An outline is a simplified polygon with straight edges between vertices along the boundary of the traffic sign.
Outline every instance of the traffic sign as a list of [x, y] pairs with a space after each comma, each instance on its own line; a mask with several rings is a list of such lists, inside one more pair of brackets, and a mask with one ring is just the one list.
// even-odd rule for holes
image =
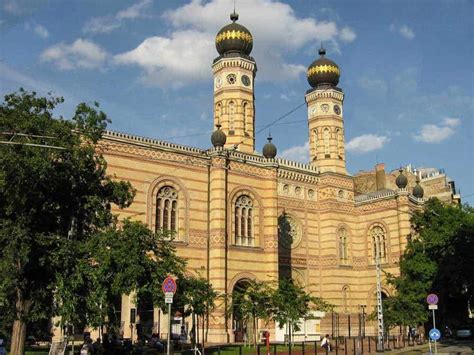
[[430, 339], [434, 340], [435, 341], [439, 340], [441, 336], [441, 334], [439, 330], [435, 328], [434, 328], [429, 331], [429, 335]]
[[430, 304], [429, 306], [428, 304], [428, 309], [431, 310], [436, 310], [438, 309], [438, 305], [434, 304]]
[[165, 297], [165, 303], [168, 304], [172, 304], [173, 302], [173, 297]]
[[168, 276], [164, 281], [162, 285], [162, 290], [165, 294], [168, 292], [170, 292], [174, 294], [176, 292], [177, 286], [175, 280], [170, 276]]
[[430, 304], [434, 305], [438, 303], [438, 296], [435, 294], [429, 294], [426, 299], [428, 304]]

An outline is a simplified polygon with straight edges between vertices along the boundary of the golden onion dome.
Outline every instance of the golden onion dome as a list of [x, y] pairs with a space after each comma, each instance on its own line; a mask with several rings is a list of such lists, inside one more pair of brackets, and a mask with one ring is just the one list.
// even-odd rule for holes
[[325, 57], [326, 51], [322, 46], [319, 50], [320, 58], [316, 59], [308, 68], [307, 73], [307, 79], [309, 84], [314, 88], [321, 84], [326, 84], [334, 86], [338, 85], [340, 74], [340, 70], [337, 64], [331, 60]]
[[238, 20], [238, 14], [234, 12], [230, 16], [232, 23], [225, 26], [217, 33], [215, 41], [217, 51], [221, 55], [226, 53], [235, 52], [242, 53], [248, 55], [251, 53], [253, 45], [253, 38], [249, 30], [245, 27], [235, 22]]

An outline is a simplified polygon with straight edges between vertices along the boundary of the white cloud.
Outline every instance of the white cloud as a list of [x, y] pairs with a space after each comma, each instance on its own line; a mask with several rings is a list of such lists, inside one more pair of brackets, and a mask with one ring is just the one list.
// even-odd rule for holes
[[140, 66], [145, 70], [145, 74], [141, 78], [142, 82], [149, 85], [168, 86], [175, 88], [179, 88], [191, 81], [196, 81], [205, 79], [209, 80], [211, 76], [209, 65], [211, 62], [209, 55], [215, 42], [203, 33], [192, 31], [180, 31], [173, 33], [171, 38], [161, 37], [151, 37], [146, 39], [136, 48], [128, 52], [115, 56], [115, 62], [121, 64], [136, 64]]
[[401, 36], [409, 40], [410, 40], [414, 39], [415, 35], [414, 31], [408, 26], [404, 24], [403, 25], [399, 25], [391, 24], [390, 27], [390, 29], [392, 32], [400, 34]]
[[460, 123], [460, 119], [456, 118], [445, 118], [443, 121], [444, 125], [452, 127], [455, 127], [459, 125]]
[[[215, 35], [222, 26], [229, 22], [228, 17], [233, 5], [233, 0], [212, 0], [205, 3], [201, 0], [193, 0], [187, 4], [176, 9], [165, 12], [162, 17], [171, 23], [174, 28], [170, 36], [156, 36], [147, 38], [133, 50], [116, 56], [116, 63], [135, 64], [144, 69], [143, 81], [151, 85], [179, 87], [194, 80], [208, 80], [210, 75], [209, 65], [217, 55], [214, 45]], [[240, 22], [250, 30], [254, 38], [254, 48], [252, 54], [258, 63], [260, 80], [284, 80], [298, 77], [306, 71], [307, 64], [289, 63], [284, 59], [287, 53], [306, 47], [316, 46], [321, 41], [331, 45], [333, 50], [339, 51], [338, 40], [349, 42], [356, 38], [355, 32], [349, 27], [339, 28], [335, 22], [319, 22], [312, 18], [302, 18], [296, 16], [291, 6], [277, 1], [267, 0], [251, 0], [239, 4]], [[271, 21], [263, 21], [262, 14]], [[165, 57], [171, 54], [172, 60]]]
[[49, 37], [49, 32], [44, 26], [37, 24], [34, 28], [34, 32], [40, 37], [44, 39]]
[[99, 68], [104, 64], [107, 57], [106, 51], [96, 44], [88, 40], [82, 39], [78, 39], [71, 44], [59, 43], [50, 47], [43, 51], [40, 58], [45, 62], [50, 62], [57, 66], [58, 69], [63, 70], [69, 70], [81, 68], [90, 69]]
[[119, 28], [124, 24], [124, 20], [131, 20], [139, 18], [143, 18], [148, 17], [146, 11], [152, 3], [152, 0], [143, 0], [123, 10], [119, 11], [114, 15], [109, 15], [101, 17], [96, 17], [92, 18], [85, 23], [82, 29], [83, 33], [109, 33]]
[[439, 143], [445, 140], [454, 135], [455, 131], [455, 127], [460, 124], [460, 120], [456, 118], [445, 118], [442, 123], [438, 125], [432, 124], [423, 125], [419, 134], [414, 136], [414, 140], [426, 143]]
[[342, 41], [347, 42], [353, 42], [356, 38], [357, 37], [355, 31], [348, 27], [345, 27], [341, 29], [339, 33], [339, 37]]
[[365, 153], [381, 149], [384, 145], [390, 141], [390, 138], [386, 136], [380, 136], [372, 134], [366, 134], [354, 138], [349, 141], [346, 145], [346, 150], [350, 152], [357, 153]]
[[304, 145], [291, 147], [287, 149], [282, 151], [279, 155], [281, 158], [299, 162], [308, 163], [310, 159], [309, 154], [310, 149], [309, 146], [309, 142], [306, 142]]

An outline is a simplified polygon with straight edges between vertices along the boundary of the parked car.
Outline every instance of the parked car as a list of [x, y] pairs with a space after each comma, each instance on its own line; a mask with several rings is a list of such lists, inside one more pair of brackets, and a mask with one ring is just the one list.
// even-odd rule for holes
[[468, 339], [472, 338], [474, 333], [473, 331], [473, 327], [468, 325], [467, 326], [463, 326], [458, 328], [455, 333], [457, 339]]

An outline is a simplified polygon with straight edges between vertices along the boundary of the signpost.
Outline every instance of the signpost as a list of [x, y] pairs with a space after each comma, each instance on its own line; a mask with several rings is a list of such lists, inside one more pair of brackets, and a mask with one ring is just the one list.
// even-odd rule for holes
[[162, 290], [165, 296], [165, 303], [168, 304], [168, 325], [167, 348], [167, 355], [170, 355], [171, 330], [171, 305], [173, 302], [173, 297], [176, 291], [177, 287], [175, 280], [170, 276], [167, 276], [162, 285]]
[[433, 322], [433, 327], [430, 331], [429, 334], [429, 338], [434, 341], [435, 354], [437, 354], [437, 345], [436, 341], [440, 339], [441, 335], [440, 331], [436, 328], [435, 315], [435, 311], [438, 307], [437, 304], [439, 300], [437, 295], [435, 294], [429, 294], [427, 297], [428, 309], [433, 311], [432, 312]]

